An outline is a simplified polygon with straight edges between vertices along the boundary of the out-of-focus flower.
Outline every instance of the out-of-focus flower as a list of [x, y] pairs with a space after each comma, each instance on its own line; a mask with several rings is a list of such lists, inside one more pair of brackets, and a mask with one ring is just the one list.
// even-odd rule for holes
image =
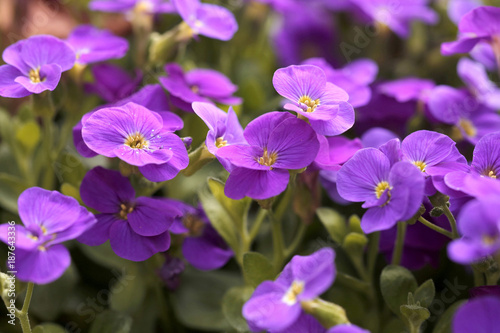
[[[275, 281], [265, 281], [258, 286], [251, 297], [245, 304], [242, 311], [244, 316], [253, 332], [265, 330], [272, 332], [293, 332], [287, 328], [293, 328], [294, 323], [301, 318], [302, 311], [301, 302], [311, 300], [317, 297], [329, 288], [335, 278], [336, 272], [334, 264], [335, 252], [329, 248], [324, 248], [308, 256], [294, 256]], [[318, 326], [313, 323], [313, 328]], [[303, 320], [310, 318], [306, 316]]]
[[289, 170], [304, 168], [313, 162], [317, 155], [319, 148], [319, 144], [316, 134], [306, 122], [287, 113], [281, 112], [270, 112], [255, 119], [244, 129], [244, 136], [249, 145], [232, 145], [221, 147], [218, 151], [218, 156], [227, 160], [235, 166], [228, 178], [225, 187], [225, 194], [232, 199], [241, 199], [246, 196], [256, 199], [266, 199], [278, 195], [286, 189], [289, 179]]
[[81, 65], [113, 59], [122, 58], [127, 52], [129, 48], [128, 40], [114, 35], [107, 30], [100, 30], [91, 25], [81, 25], [73, 30], [66, 40], [67, 44], [73, 49], [76, 55], [76, 63]]
[[406, 162], [397, 162], [391, 167], [390, 159], [378, 149], [372, 148], [366, 148], [359, 151], [348, 161], [342, 167], [337, 176], [337, 188], [341, 197], [352, 202], [364, 202], [362, 208], [368, 208], [361, 220], [361, 227], [365, 233], [389, 229], [398, 222], [410, 219], [418, 210], [422, 202], [424, 189], [424, 180], [421, 172], [410, 163]]
[[171, 128], [165, 128], [163, 119], [161, 115], [135, 103], [130, 102], [123, 106], [104, 108], [94, 112], [84, 121], [81, 133], [85, 144], [93, 151], [107, 157], [117, 157], [128, 163], [139, 167], [139, 171], [149, 180], [158, 182], [174, 178], [179, 171], [187, 167], [189, 160], [184, 143], [178, 136], [172, 133]]
[[482, 0], [449, 0], [447, 7], [447, 12], [449, 17], [451, 21], [458, 25], [462, 17], [469, 12], [474, 9], [483, 5]]
[[222, 147], [230, 145], [238, 145], [247, 144], [247, 143], [243, 135], [243, 130], [233, 109], [230, 106], [227, 113], [209, 103], [195, 102], [191, 105], [194, 111], [205, 123], [209, 127], [209, 131], [205, 143], [209, 152], [216, 156], [224, 167], [230, 172], [234, 168], [229, 161], [222, 158], [219, 158], [217, 152]]
[[492, 296], [486, 296], [479, 298], [470, 300], [459, 308], [455, 313], [453, 317], [453, 332], [456, 333], [482, 332], [487, 333], [494, 333], [498, 332], [498, 310], [500, 306], [500, 298]]
[[168, 201], [159, 198], [141, 197], [135, 197], [135, 192], [130, 182], [117, 171], [109, 170], [100, 167], [96, 167], [88, 172], [82, 181], [80, 192], [81, 198], [86, 205], [102, 213], [97, 215], [97, 223], [77, 239], [81, 242], [91, 246], [100, 245], [109, 239], [113, 251], [120, 257], [134, 261], [144, 261], [156, 253], [166, 251], [170, 246], [170, 235], [168, 230], [176, 218], [182, 215], [181, 211]]
[[387, 26], [398, 35], [403, 38], [407, 38], [410, 33], [411, 23], [414, 21], [421, 21], [428, 24], [434, 24], [438, 22], [439, 16], [429, 6], [429, 0], [407, 0], [403, 2], [390, 0], [351, 0], [351, 2], [358, 6], [372, 21]]
[[66, 43], [52, 36], [46, 35], [38, 35], [15, 43], [6, 48], [3, 53], [3, 60], [8, 64], [0, 66], [0, 96], [15, 98], [25, 97], [34, 93], [37, 94], [47, 90], [53, 91], [58, 84], [62, 73], [72, 68], [75, 62], [75, 53]]
[[7, 244], [13, 244], [13, 238], [8, 236], [15, 235], [15, 263], [16, 277], [21, 280], [42, 284], [49, 283], [59, 278], [69, 266], [71, 261], [69, 252], [61, 243], [78, 237], [96, 223], [95, 217], [79, 204], [77, 200], [55, 191], [50, 191], [36, 187], [25, 190], [18, 199], [19, 214], [24, 226], [11, 226], [7, 224], [0, 225], [0, 240]]
[[369, 331], [361, 328], [355, 325], [349, 324], [340, 324], [342, 325], [337, 325], [327, 331], [327, 333], [370, 333]]
[[168, 0], [93, 0], [89, 3], [89, 7], [91, 10], [107, 12], [119, 12], [128, 14], [132, 12], [143, 13], [147, 14], [172, 13], [176, 11], [172, 3]]
[[324, 58], [310, 58], [303, 63], [305, 64], [314, 65], [321, 68], [325, 73], [328, 82], [335, 84], [347, 92], [349, 96], [349, 103], [354, 107], [358, 107], [366, 105], [371, 100], [371, 89], [369, 86], [376, 78], [378, 71], [378, 67], [376, 63], [369, 59], [359, 59], [351, 62], [342, 68], [338, 69], [334, 69]]
[[326, 75], [321, 68], [311, 65], [303, 65], [297, 66], [293, 65], [285, 68], [278, 69], [273, 76], [273, 85], [278, 93], [293, 103], [284, 104], [286, 109], [296, 112], [302, 117], [307, 119], [313, 128], [318, 134], [331, 136], [342, 134], [353, 126], [354, 122], [354, 111], [352, 105], [347, 102], [349, 98], [348, 94], [342, 89], [327, 81]]
[[484, 65], [488, 71], [492, 71], [497, 70], [498, 66], [495, 53], [491, 45], [485, 41], [481, 41], [470, 51], [470, 55], [477, 61]]
[[165, 253], [165, 261], [161, 267], [158, 271], [158, 274], [165, 284], [169, 290], [175, 290], [179, 287], [180, 283], [180, 274], [185, 270], [185, 265], [183, 261], [179, 258], [168, 255], [168, 253]]
[[92, 71], [95, 81], [96, 82], [85, 84], [85, 91], [88, 93], [94, 93], [100, 96], [105, 101], [109, 103], [115, 103], [133, 94], [141, 83], [143, 78], [142, 72], [140, 70], [136, 70], [133, 77], [127, 72], [120, 67], [112, 64], [103, 63], [92, 66]]
[[472, 50], [480, 41], [484, 41], [494, 45], [499, 44], [500, 28], [500, 24], [498, 20], [500, 13], [500, 8], [489, 6], [481, 6], [470, 11], [461, 18], [459, 25], [459, 33], [458, 40], [453, 42], [443, 43], [441, 46], [441, 51], [443, 55], [450, 55], [458, 53], [466, 53]]
[[238, 25], [232, 13], [224, 7], [213, 4], [201, 3], [200, 0], [172, 0], [172, 3], [184, 21], [189, 27], [190, 31], [194, 36], [201, 35], [212, 38], [226, 41], [231, 39], [238, 29]]
[[184, 111], [193, 112], [191, 104], [194, 102], [204, 102], [209, 103], [213, 101], [223, 104], [230, 105], [237, 105], [242, 103], [241, 98], [232, 95], [239, 89], [225, 76], [221, 73], [210, 69], [194, 69], [185, 73], [179, 65], [175, 63], [171, 63], [164, 66], [168, 77], [160, 77], [159, 79], [164, 88], [170, 93], [170, 97], [173, 104]]
[[463, 58], [459, 61], [457, 70], [460, 77], [470, 91], [479, 102], [495, 110], [500, 109], [500, 90], [496, 85], [496, 84], [489, 79], [485, 67], [481, 64], [473, 61], [467, 58]]

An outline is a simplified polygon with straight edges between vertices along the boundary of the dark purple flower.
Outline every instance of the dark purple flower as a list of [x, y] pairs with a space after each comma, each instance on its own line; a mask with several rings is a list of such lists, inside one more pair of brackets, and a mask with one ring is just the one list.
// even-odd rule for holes
[[165, 252], [165, 261], [161, 267], [158, 271], [159, 276], [163, 281], [169, 290], [175, 290], [179, 287], [180, 283], [180, 274], [185, 270], [185, 265], [183, 261], [179, 258], [170, 256]]
[[133, 94], [137, 89], [143, 78], [142, 72], [140, 70], [136, 70], [133, 77], [127, 72], [120, 67], [112, 64], [103, 63], [101, 64], [97, 64], [92, 67], [92, 71], [95, 81], [96, 82], [85, 84], [85, 91], [88, 93], [93, 93], [99, 95], [102, 99], [108, 103], [115, 103]]
[[322, 58], [310, 58], [303, 63], [305, 64], [314, 65], [321, 68], [325, 73], [328, 82], [335, 84], [347, 92], [349, 96], [349, 103], [354, 107], [358, 107], [366, 105], [371, 100], [371, 89], [369, 86], [376, 78], [378, 71], [378, 67], [376, 63], [369, 59], [359, 59], [351, 62], [342, 68], [340, 69], [335, 69]]
[[194, 69], [188, 72], [184, 73], [182, 69], [178, 64], [170, 63], [165, 66], [165, 70], [168, 76], [159, 78], [160, 82], [166, 90], [170, 93], [170, 97], [173, 104], [184, 111], [193, 112], [191, 105], [194, 102], [206, 102], [210, 103], [212, 101], [228, 105], [237, 105], [242, 103], [241, 98], [232, 95], [239, 89], [225, 76], [219, 72], [209, 69]]
[[176, 135], [172, 133], [171, 128], [165, 128], [162, 116], [158, 113], [134, 103], [127, 103], [126, 105], [101, 109], [93, 113], [83, 122], [82, 135], [85, 144], [93, 151], [107, 157], [117, 157], [131, 165], [138, 166], [141, 173], [148, 179], [156, 182], [168, 180], [174, 178], [179, 171], [187, 167], [189, 160], [185, 146], [181, 139]]
[[459, 33], [458, 40], [453, 42], [443, 43], [441, 46], [441, 51], [443, 55], [450, 55], [458, 53], [466, 53], [470, 51], [481, 41], [487, 42], [493, 45], [500, 43], [499, 39], [500, 33], [500, 24], [498, 20], [500, 13], [500, 8], [489, 6], [481, 6], [470, 11], [461, 18], [459, 25]]
[[351, 2], [358, 6], [372, 21], [387, 26], [399, 36], [404, 38], [409, 37], [411, 25], [413, 21], [421, 21], [428, 24], [434, 24], [438, 22], [439, 18], [436, 12], [429, 8], [429, 0], [408, 0], [403, 3], [398, 1], [390, 0], [351, 0]]
[[78, 237], [96, 223], [95, 217], [79, 204], [77, 200], [55, 191], [50, 191], [36, 187], [25, 190], [18, 199], [19, 215], [24, 225], [11, 226], [7, 224], [0, 225], [0, 240], [7, 244], [12, 244], [14, 236], [15, 256], [15, 269], [10, 270], [17, 271], [16, 276], [20, 280], [43, 284], [49, 283], [59, 278], [69, 266], [71, 261], [69, 252], [61, 243]]
[[293, 65], [285, 68], [278, 69], [273, 76], [273, 85], [278, 93], [293, 103], [284, 104], [286, 109], [296, 112], [301, 116], [308, 119], [312, 127], [318, 134], [331, 136], [342, 134], [353, 126], [354, 122], [354, 111], [352, 106], [347, 102], [349, 97], [344, 90], [327, 81], [326, 76], [322, 69], [316, 66], [310, 65], [305, 65], [295, 66]]
[[93, 0], [89, 3], [89, 7], [91, 10], [107, 12], [119, 12], [129, 14], [133, 12], [138, 13], [152, 14], [161, 13], [172, 13], [176, 11], [172, 3], [168, 0]]
[[500, 298], [500, 286], [498, 285], [493, 286], [489, 285], [487, 286], [482, 286], [476, 287], [469, 289], [469, 294], [471, 298], [478, 298], [486, 296], [494, 296]]
[[98, 29], [91, 25], [80, 25], [72, 31], [66, 40], [66, 42], [74, 51], [76, 55], [76, 63], [81, 65], [113, 59], [122, 58], [127, 52], [129, 47], [128, 42], [126, 39], [113, 35], [110, 31]]
[[284, 329], [276, 330], [270, 330], [267, 332], [274, 333], [327, 333], [326, 329], [311, 315], [310, 315], [302, 311], [299, 317], [293, 324], [289, 326]]
[[389, 229], [398, 222], [410, 219], [418, 210], [422, 202], [424, 187], [424, 179], [418, 169], [408, 162], [397, 162], [392, 167], [389, 158], [379, 150], [374, 148], [366, 148], [359, 151], [348, 161], [342, 167], [337, 176], [337, 189], [342, 198], [354, 202], [365, 202], [362, 208], [368, 208], [361, 220], [361, 227], [365, 233]]
[[175, 218], [182, 215], [181, 211], [169, 201], [157, 198], [141, 197], [135, 197], [135, 192], [130, 182], [117, 171], [108, 170], [101, 167], [96, 167], [88, 172], [82, 181], [80, 192], [81, 198], [86, 205], [102, 213], [97, 215], [97, 223], [77, 239], [81, 242], [91, 246], [99, 245], [109, 240], [113, 251], [120, 257], [134, 261], [144, 261], [156, 253], [166, 251], [170, 245], [169, 229]]
[[289, 170], [303, 168], [311, 164], [316, 157], [319, 149], [319, 145], [316, 134], [306, 122], [287, 113], [281, 112], [270, 112], [259, 117], [250, 122], [244, 131], [244, 136], [249, 145], [231, 145], [220, 148], [217, 153], [219, 157], [226, 159], [236, 167], [231, 172], [225, 186], [225, 195], [233, 199], [240, 199], [246, 196], [256, 199], [266, 199], [278, 195], [286, 189], [289, 179]]
[[34, 36], [11, 45], [4, 50], [3, 55], [3, 60], [8, 64], [0, 66], [0, 96], [14, 98], [24, 97], [34, 93], [38, 94], [46, 90], [53, 91], [59, 83], [62, 72], [66, 71], [72, 68], [75, 62], [75, 54], [71, 48], [64, 42], [55, 37], [47, 35]]
[[227, 113], [209, 103], [195, 102], [191, 105], [194, 111], [205, 123], [209, 127], [209, 131], [205, 143], [209, 152], [216, 156], [224, 167], [230, 172], [232, 171], [233, 167], [230, 162], [222, 158], [219, 158], [217, 152], [222, 147], [230, 145], [238, 145], [247, 144], [247, 143], [243, 135], [243, 130], [233, 109], [230, 106]]
[[172, 3], [184, 21], [189, 27], [193, 36], [202, 35], [208, 37], [225, 41], [230, 40], [238, 29], [238, 25], [232, 13], [224, 7], [212, 4], [202, 3], [198, 0], [172, 0]]
[[335, 252], [329, 248], [324, 248], [308, 256], [294, 256], [275, 281], [265, 281], [258, 286], [251, 297], [243, 307], [242, 312], [252, 331], [257, 332], [264, 330], [275, 332], [286, 329], [295, 323], [300, 318], [302, 311], [300, 302], [314, 299], [327, 290], [333, 282], [336, 272], [334, 264]]
[[453, 319], [453, 333], [467, 333], [471, 332], [492, 333], [498, 333], [499, 329], [498, 324], [498, 310], [500, 307], [500, 298], [492, 296], [487, 296], [470, 300], [459, 308], [455, 313]]

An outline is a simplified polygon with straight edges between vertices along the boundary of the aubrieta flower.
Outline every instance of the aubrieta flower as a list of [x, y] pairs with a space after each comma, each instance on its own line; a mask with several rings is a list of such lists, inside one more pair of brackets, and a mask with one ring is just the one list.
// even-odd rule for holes
[[227, 41], [231, 39], [238, 29], [238, 25], [234, 16], [227, 8], [213, 4], [201, 3], [201, 0], [172, 0], [172, 3], [183, 20], [189, 26], [190, 32], [193, 36], [201, 35], [212, 38]]
[[413, 21], [421, 21], [428, 24], [434, 24], [438, 22], [439, 18], [436, 12], [429, 8], [429, 0], [407, 0], [402, 2], [391, 0], [351, 0], [351, 2], [355, 4], [374, 22], [388, 26], [393, 31], [402, 38], [406, 38], [409, 37], [411, 25]]
[[0, 66], [0, 96], [14, 98], [20, 98], [33, 94], [38, 94], [46, 90], [53, 91], [59, 83], [62, 72], [66, 71], [72, 68], [75, 63], [75, 52], [64, 42], [55, 37], [47, 35], [37, 35], [13, 44], [6, 48], [3, 53], [3, 59], [7, 64]]
[[187, 167], [189, 160], [185, 145], [182, 140], [169, 129], [164, 127], [164, 122], [161, 115], [135, 103], [130, 102], [122, 106], [103, 108], [91, 114], [83, 124], [81, 133], [85, 143], [92, 151], [107, 157], [116, 157], [131, 165], [138, 166], [141, 173], [150, 181], [159, 182], [174, 178], [179, 171]]
[[308, 256], [294, 256], [275, 281], [265, 281], [258, 286], [251, 297], [243, 307], [242, 312], [250, 327], [253, 332], [268, 330], [272, 332], [278, 332], [286, 329], [292, 325], [300, 318], [302, 313], [301, 302], [315, 299], [328, 289], [334, 280], [336, 272], [334, 264], [335, 252], [329, 248], [323, 248]]
[[230, 172], [234, 168], [228, 160], [219, 157], [217, 152], [222, 147], [230, 145], [241, 145], [247, 143], [243, 135], [243, 130], [233, 109], [230, 106], [227, 113], [213, 105], [209, 103], [195, 102], [191, 105], [194, 111], [205, 123], [209, 129], [205, 143], [209, 152], [217, 157], [223, 166]]
[[474, 9], [483, 5], [482, 0], [449, 0], [447, 7], [447, 13], [451, 21], [457, 25], [458, 25], [462, 17], [469, 12]]
[[480, 7], [473, 9], [462, 17], [459, 23], [459, 33], [458, 40], [453, 42], [443, 43], [441, 46], [441, 53], [444, 55], [452, 55], [458, 53], [466, 53], [470, 51], [481, 41], [487, 42], [495, 48], [493, 45], [500, 43], [500, 25], [498, 19], [500, 12], [500, 8], [489, 6], [480, 6]]
[[486, 68], [481, 64], [467, 58], [461, 58], [458, 64], [457, 70], [458, 74], [469, 90], [479, 102], [495, 110], [500, 109], [500, 90], [495, 83], [490, 80], [486, 71]]
[[[78, 237], [96, 223], [95, 217], [79, 204], [76, 199], [63, 195], [56, 191], [50, 191], [36, 187], [25, 190], [18, 199], [19, 216], [25, 226], [15, 225], [15, 263], [16, 277], [21, 280], [42, 284], [49, 283], [59, 278], [70, 265], [71, 260], [69, 251], [61, 243]], [[10, 224], [1, 224], [0, 229], [0, 240], [8, 244], [12, 242]]]
[[119, 12], [128, 14], [132, 12], [149, 14], [170, 13], [176, 12], [172, 3], [168, 0], [93, 0], [89, 3], [89, 7], [91, 10], [107, 12]]
[[345, 90], [349, 97], [349, 103], [354, 107], [358, 107], [366, 105], [371, 100], [371, 89], [369, 86], [376, 78], [378, 71], [378, 67], [376, 63], [369, 59], [358, 59], [351, 62], [342, 68], [338, 69], [334, 69], [331, 65], [322, 58], [311, 58], [302, 63], [320, 67], [325, 73], [328, 82], [332, 83]]
[[459, 232], [462, 237], [453, 241], [448, 247], [448, 255], [451, 260], [461, 264], [470, 264], [481, 260], [488, 256], [493, 255], [500, 250], [500, 211], [498, 208], [498, 202], [500, 202], [500, 196], [495, 196], [485, 197], [471, 201], [464, 205], [459, 214], [457, 222]]
[[397, 223], [410, 219], [418, 210], [422, 202], [424, 194], [424, 180], [421, 172], [410, 163], [406, 162], [397, 162], [391, 167], [390, 159], [378, 149], [372, 148], [366, 148], [359, 151], [348, 161], [341, 168], [337, 176], [337, 188], [341, 197], [352, 202], [364, 202], [362, 208], [368, 208], [361, 220], [361, 227], [365, 233], [389, 229]]
[[167, 201], [179, 208], [182, 212], [183, 216], [176, 219], [170, 231], [175, 234], [181, 234], [186, 236], [182, 244], [182, 252], [186, 260], [194, 267], [201, 270], [214, 270], [222, 267], [234, 256], [233, 252], [214, 228], [211, 224], [202, 208], [195, 208], [183, 202], [171, 199], [167, 199]]
[[83, 179], [80, 189], [81, 198], [86, 205], [102, 213], [97, 215], [97, 223], [77, 239], [81, 242], [91, 246], [100, 245], [109, 239], [111, 247], [118, 256], [133, 261], [144, 261], [156, 253], [166, 251], [170, 245], [170, 235], [168, 230], [176, 218], [182, 215], [181, 211], [174, 205], [164, 199], [145, 197], [135, 197], [135, 192], [130, 182], [117, 171], [109, 170], [100, 167], [96, 167], [88, 172]]
[[193, 112], [191, 105], [194, 102], [206, 102], [210, 103], [212, 101], [228, 105], [237, 105], [242, 103], [241, 98], [232, 95], [239, 89], [228, 78], [221, 73], [210, 69], [194, 69], [184, 73], [181, 67], [175, 63], [171, 63], [164, 66], [168, 77], [159, 77], [159, 81], [169, 93], [172, 103], [177, 107], [185, 111]]
[[493, 333], [497, 333], [499, 329], [498, 326], [498, 310], [500, 307], [500, 298], [493, 296], [486, 296], [475, 299], [471, 299], [461, 306], [455, 313], [453, 317], [453, 333], [467, 333], [472, 332]]
[[91, 70], [94, 78], [94, 83], [86, 83], [84, 86], [86, 93], [92, 93], [96, 94], [108, 103], [115, 103], [133, 94], [138, 88], [143, 79], [142, 71], [136, 70], [133, 77], [131, 75], [120, 67], [112, 64], [104, 63], [94, 65]]
[[114, 35], [110, 31], [98, 29], [91, 25], [80, 25], [72, 31], [66, 40], [66, 42], [74, 51], [76, 55], [76, 63], [81, 65], [113, 59], [122, 58], [127, 52], [129, 48], [128, 40]]
[[472, 58], [477, 61], [484, 65], [488, 71], [494, 71], [498, 69], [498, 65], [496, 60], [496, 56], [491, 44], [484, 41], [480, 41], [469, 53]]
[[344, 90], [327, 81], [326, 75], [322, 69], [316, 66], [310, 65], [303, 65], [297, 66], [293, 65], [288, 67], [279, 69], [274, 73], [273, 80], [274, 87], [279, 94], [292, 102], [285, 104], [284, 108], [291, 111], [297, 112], [301, 117], [306, 118], [310, 123], [312, 127], [318, 134], [330, 136], [342, 134], [353, 126], [354, 122], [354, 110], [351, 104], [347, 103], [349, 96]]
[[319, 148], [319, 144], [316, 134], [306, 122], [287, 113], [281, 112], [270, 112], [255, 119], [247, 125], [244, 131], [244, 136], [249, 145], [232, 145], [221, 147], [217, 153], [219, 157], [226, 159], [235, 166], [226, 182], [225, 189], [225, 194], [230, 198], [237, 200], [247, 196], [256, 199], [266, 199], [278, 195], [286, 189], [289, 179], [289, 170], [304, 168], [313, 162], [317, 155]]

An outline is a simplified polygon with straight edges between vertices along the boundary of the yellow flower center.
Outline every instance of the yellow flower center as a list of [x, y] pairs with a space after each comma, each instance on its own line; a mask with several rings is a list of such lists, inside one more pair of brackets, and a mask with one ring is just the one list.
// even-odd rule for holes
[[128, 136], [125, 141], [125, 145], [126, 145], [134, 149], [140, 149], [147, 148], [149, 143], [142, 134], [138, 133], [134, 133], [136, 134], [130, 135]]
[[459, 123], [459, 126], [463, 129], [467, 136], [471, 137], [475, 137], [477, 134], [477, 130], [474, 126], [471, 121], [465, 119], [461, 119]]
[[120, 206], [120, 212], [118, 213], [118, 217], [124, 220], [127, 220], [128, 218], [128, 213], [129, 215], [132, 211], [133, 213], [134, 208], [133, 204], [126, 203], [122, 203]]
[[192, 236], [197, 236], [201, 235], [205, 225], [204, 223], [198, 216], [189, 214], [184, 217], [183, 222], [184, 226], [189, 230], [189, 235]]
[[422, 172], [424, 172], [426, 167], [426, 163], [422, 161], [414, 161], [413, 164], [419, 168]]
[[217, 148], [219, 148], [223, 147], [227, 145], [227, 141], [226, 139], [225, 141], [223, 137], [219, 137], [218, 139], [217, 137], [215, 144]]
[[301, 294], [303, 292], [304, 288], [304, 282], [300, 281], [293, 281], [292, 285], [284, 296], [282, 300], [285, 303], [289, 305], [294, 305], [297, 301], [297, 296]]
[[197, 85], [193, 85], [192, 87], [191, 85], [191, 91], [196, 94], [198, 94], [200, 89], [199, 88]]
[[377, 199], [379, 199], [385, 191], [386, 189], [390, 189], [391, 188], [389, 183], [386, 181], [380, 181], [375, 188], [375, 191]]
[[143, 0], [145, 1], [140, 1], [135, 5], [134, 10], [137, 13], [148, 13], [152, 11], [153, 9], [153, 7], [150, 1]]
[[314, 112], [318, 105], [319, 107], [320, 103], [320, 100], [318, 99], [314, 100], [313, 101], [311, 97], [305, 95], [301, 97], [298, 102], [301, 104], [303, 104], [308, 108], [304, 111], [311, 113], [309, 112]]
[[490, 170], [487, 175], [488, 175], [488, 177], [495, 179], [497, 178], [497, 176], [493, 170]]
[[40, 69], [38, 68], [34, 69], [31, 69], [29, 72], [29, 77], [32, 83], [39, 83], [45, 81], [45, 79], [42, 80], [40, 76]]
[[273, 152], [274, 153], [269, 154], [267, 148], [264, 148], [264, 152], [262, 157], [260, 157], [257, 161], [260, 165], [267, 166], [269, 166], [271, 171], [273, 169], [272, 166], [276, 161], [277, 159], [277, 153]]
[[493, 245], [496, 241], [496, 238], [492, 236], [488, 235], [484, 235], [482, 239], [484, 245], [489, 246]]

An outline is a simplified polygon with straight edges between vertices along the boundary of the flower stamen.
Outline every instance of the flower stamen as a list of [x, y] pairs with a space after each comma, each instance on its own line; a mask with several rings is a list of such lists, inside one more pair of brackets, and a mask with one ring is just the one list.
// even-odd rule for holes
[[140, 149], [147, 148], [149, 143], [142, 134], [141, 134], [137, 132], [137, 133], [128, 136], [125, 141], [125, 144], [133, 149]]
[[275, 152], [269, 154], [267, 148], [264, 148], [264, 151], [263, 156], [256, 160], [261, 165], [265, 166], [269, 166], [271, 171], [273, 169], [272, 166], [276, 161], [277, 159], [277, 153]]
[[309, 113], [314, 112], [318, 105], [319, 107], [320, 103], [320, 99], [313, 100], [312, 98], [306, 95], [305, 95], [301, 97], [298, 102], [302, 107], [304, 110], [304, 111]]
[[126, 203], [122, 203], [120, 206], [121, 209], [119, 213], [118, 212], [118, 217], [124, 220], [127, 220], [128, 218], [128, 214], [130, 214], [134, 209], [134, 205], [132, 204]]
[[284, 296], [282, 300], [285, 303], [289, 305], [294, 305], [297, 301], [297, 297], [303, 292], [304, 288], [304, 282], [302, 281], [293, 281], [293, 283]]

